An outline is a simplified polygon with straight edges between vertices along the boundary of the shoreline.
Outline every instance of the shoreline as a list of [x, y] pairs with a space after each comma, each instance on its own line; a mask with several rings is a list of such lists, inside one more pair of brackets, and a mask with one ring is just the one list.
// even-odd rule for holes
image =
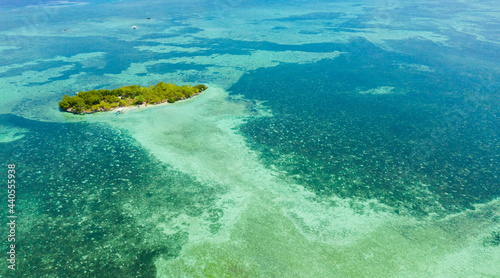
[[64, 110], [60, 109], [61, 112], [65, 112], [70, 113], [76, 115], [85, 115], [102, 113], [111, 112], [117, 113], [117, 115], [133, 109], [136, 108], [147, 108], [148, 106], [155, 107], [161, 105], [169, 104], [173, 104], [178, 102], [182, 102], [196, 97], [209, 88], [200, 91], [187, 98], [177, 100], [174, 102], [168, 102], [168, 100], [163, 101], [159, 103], [155, 103], [153, 104], [149, 103], [145, 103], [138, 105], [134, 105], [119, 107], [111, 108], [113, 109], [95, 111], [89, 112], [84, 111], [80, 112], [75, 112], [72, 110]]
[[[149, 104], [133, 105], [124, 107], [120, 107], [114, 108], [110, 110], [96, 112], [90, 113], [76, 113], [68, 112], [74, 115], [86, 115], [105, 114], [109, 114], [113, 112], [116, 114], [118, 109], [123, 108], [117, 115], [129, 113], [127, 112], [141, 108], [147, 108], [145, 109], [169, 105], [170, 104], [181, 103], [195, 98], [202, 94], [200, 93], [194, 95], [189, 98], [184, 98], [186, 99], [179, 100], [173, 103], [166, 101], [160, 103], [154, 104]], [[202, 91], [202, 92], [207, 90], [209, 89], [206, 89]], [[67, 111], [62, 111], [65, 112]]]
[[[124, 107], [118, 107], [111, 110], [97, 112], [89, 113], [85, 113], [88, 114], [95, 114], [105, 112], [103, 113], [108, 113], [113, 112], [118, 114], [116, 115], [123, 114], [124, 114], [129, 111], [141, 108], [150, 108], [157, 107], [170, 104], [174, 104], [179, 102], [183, 102], [189, 100], [190, 100], [200, 95], [202, 93], [198, 93], [198, 94], [192, 96], [192, 97], [176, 101], [177, 102], [171, 103], [167, 101], [166, 101], [159, 103], [146, 105], [146, 104], [128, 106]], [[124, 108], [119, 112], [121, 113], [117, 113], [120, 108]]]

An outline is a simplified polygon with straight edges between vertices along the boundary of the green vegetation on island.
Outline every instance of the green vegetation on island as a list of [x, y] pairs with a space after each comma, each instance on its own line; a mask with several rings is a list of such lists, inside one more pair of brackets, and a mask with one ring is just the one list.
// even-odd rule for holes
[[149, 104], [157, 104], [167, 102], [172, 103], [178, 100], [186, 99], [198, 94], [207, 89], [205, 85], [200, 84], [195, 86], [186, 85], [180, 86], [174, 84], [159, 82], [158, 84], [148, 87], [144, 87], [137, 85], [126, 86], [116, 89], [110, 90], [104, 89], [79, 92], [74, 96], [70, 97], [65, 94], [59, 104], [59, 108], [64, 111], [77, 114], [88, 113], [92, 113], [112, 110], [121, 107], [125, 107], [134, 105]]

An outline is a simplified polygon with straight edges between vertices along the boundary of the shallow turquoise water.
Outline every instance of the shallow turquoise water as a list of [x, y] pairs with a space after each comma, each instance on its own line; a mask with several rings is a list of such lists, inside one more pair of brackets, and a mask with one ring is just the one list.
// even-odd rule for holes
[[[4, 162], [17, 164], [17, 270], [0, 269], [3, 277], [500, 277], [500, 183], [500, 156], [498, 10], [494, 2], [449, 3], [445, 2], [319, 2], [215, 1], [141, 3], [134, 1], [3, 3], [0, 7], [0, 156]], [[113, 113], [81, 116], [69, 115], [56, 110], [62, 95], [95, 88], [112, 88], [131, 84], [150, 85], [161, 81], [183, 84], [206, 83], [210, 89], [194, 99], [175, 104], [128, 110], [118, 117]], [[0, 215], [7, 220], [5, 208]]]

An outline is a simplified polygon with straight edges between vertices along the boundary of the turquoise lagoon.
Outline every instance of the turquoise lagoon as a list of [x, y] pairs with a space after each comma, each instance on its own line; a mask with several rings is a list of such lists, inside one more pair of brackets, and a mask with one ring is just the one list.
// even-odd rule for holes
[[[5, 1], [0, 6], [0, 153], [7, 182], [7, 164], [16, 163], [16, 271], [7, 269], [8, 227], [2, 224], [4, 265], [0, 270], [1, 277], [500, 277], [500, 113], [499, 109], [500, 69], [500, 10], [494, 1], [317, 1], [210, 1]], [[207, 84], [208, 90], [188, 101], [128, 110], [123, 114], [105, 113], [82, 116], [58, 112], [57, 103], [63, 95], [96, 88], [112, 88], [133, 84], [148, 86], [161, 81], [179, 84]], [[1, 216], [7, 224], [7, 191], [5, 187]]]

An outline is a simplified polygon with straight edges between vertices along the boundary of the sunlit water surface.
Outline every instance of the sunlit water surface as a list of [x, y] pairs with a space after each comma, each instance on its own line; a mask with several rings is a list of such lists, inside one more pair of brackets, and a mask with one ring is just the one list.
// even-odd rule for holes
[[[500, 174], [499, 65], [499, 11], [494, 2], [449, 3], [445, 2], [315, 2], [215, 1], [174, 3], [123, 1], [4, 2], [0, 7], [0, 153], [3, 162], [17, 164], [17, 272], [1, 268], [1, 277], [500, 277]], [[162, 81], [180, 84], [205, 84], [210, 88], [197, 97], [178, 103], [130, 109], [119, 115], [112, 112], [82, 116], [62, 113], [56, 107], [62, 95], [97, 88], [112, 88], [132, 84], [148, 86]], [[6, 220], [6, 208], [0, 214]]]

